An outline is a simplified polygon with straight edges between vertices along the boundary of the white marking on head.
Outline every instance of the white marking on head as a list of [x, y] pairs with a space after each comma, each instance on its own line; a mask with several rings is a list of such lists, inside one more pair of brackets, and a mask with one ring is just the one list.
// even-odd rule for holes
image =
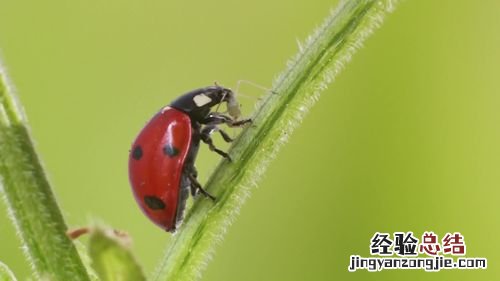
[[196, 105], [196, 106], [201, 107], [211, 102], [212, 100], [211, 98], [204, 94], [201, 94], [194, 96], [193, 100]]

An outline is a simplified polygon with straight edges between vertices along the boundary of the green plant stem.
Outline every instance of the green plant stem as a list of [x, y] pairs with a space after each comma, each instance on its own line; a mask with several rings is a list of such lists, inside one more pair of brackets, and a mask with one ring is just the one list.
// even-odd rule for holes
[[184, 224], [174, 237], [152, 279], [156, 281], [165, 280], [194, 280], [199, 277], [214, 250], [214, 244], [222, 240], [227, 228], [248, 196], [250, 188], [254, 187], [279, 149], [319, 97], [320, 92], [326, 89], [366, 38], [382, 23], [384, 17], [393, 7], [396, 1], [386, 0], [354, 0], [343, 2], [310, 37], [303, 46], [299, 46], [299, 53], [289, 62], [288, 66], [273, 84], [272, 92], [258, 107], [253, 117], [254, 123], [244, 130], [235, 141], [230, 151], [233, 163], [222, 161], [213, 173], [205, 186], [207, 190], [217, 197], [215, 204], [208, 200], [197, 200], [186, 217]]
[[33, 145], [24, 113], [11, 86], [8, 82], [5, 70], [0, 65], [0, 185], [3, 196], [7, 205], [10, 217], [13, 222], [22, 241], [24, 250], [33, 268], [36, 280], [89, 280], [86, 270], [72, 242], [66, 235], [67, 228], [55, 199], [43, 168]]
[[0, 263], [0, 281], [15, 281], [17, 280], [12, 272], [6, 265], [1, 262]]

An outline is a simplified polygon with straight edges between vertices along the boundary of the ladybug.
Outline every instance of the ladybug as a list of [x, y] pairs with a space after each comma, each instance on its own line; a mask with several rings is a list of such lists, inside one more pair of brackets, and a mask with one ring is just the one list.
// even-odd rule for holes
[[[211, 137], [212, 133], [219, 132], [225, 142], [231, 142], [232, 138], [217, 125], [225, 124], [231, 127], [239, 127], [251, 122], [251, 119], [238, 120], [240, 109], [234, 93], [231, 89], [215, 85], [191, 91], [179, 97], [169, 105], [162, 108], [146, 125], [141, 131], [133, 143], [129, 155], [129, 178], [134, 196], [139, 206], [147, 217], [158, 226], [169, 232], [174, 232], [182, 221], [184, 209], [190, 192], [193, 197], [199, 193], [215, 201], [213, 196], [203, 189], [197, 178], [197, 171], [194, 165], [201, 141], [207, 144], [210, 150], [231, 161], [230, 156], [225, 152], [215, 147]], [[212, 110], [213, 106], [218, 106], [222, 103], [227, 103], [228, 116]]]

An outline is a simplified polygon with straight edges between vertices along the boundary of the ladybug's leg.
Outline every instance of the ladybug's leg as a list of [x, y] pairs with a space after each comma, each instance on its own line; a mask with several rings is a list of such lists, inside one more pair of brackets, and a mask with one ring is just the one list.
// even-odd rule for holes
[[191, 174], [195, 177], [193, 178], [197, 178], [198, 174], [198, 172], [195, 166], [193, 165], [191, 170]]
[[198, 189], [195, 182], [191, 179], [194, 178], [194, 180], [197, 180], [198, 173], [196, 168], [193, 165], [190, 170], [186, 173], [188, 176], [189, 181], [190, 179], [190, 187], [191, 195], [194, 196], [198, 193], [197, 192]]
[[209, 124], [205, 126], [204, 126], [202, 130], [201, 131], [201, 136], [209, 136], [215, 132], [219, 132], [224, 140], [224, 141], [228, 142], [228, 143], [233, 141], [233, 140], [225, 131], [221, 129], [215, 124]]
[[217, 128], [219, 133], [220, 133], [222, 137], [224, 140], [225, 141], [229, 143], [233, 141], [233, 139], [223, 130], [219, 128]]
[[232, 121], [232, 123], [228, 124], [228, 126], [233, 127], [240, 127], [252, 122], [252, 119], [242, 119], [244, 120]]
[[248, 123], [251, 123], [252, 121], [251, 119], [235, 120], [229, 116], [214, 112], [209, 114], [207, 118], [204, 119], [202, 123], [204, 124], [211, 125], [225, 124], [230, 127], [240, 127]]
[[219, 113], [210, 113], [201, 123], [206, 125], [201, 131], [200, 135], [202, 141], [208, 145], [210, 150], [215, 152], [227, 159], [231, 161], [230, 156], [225, 152], [215, 147], [212, 140], [211, 135], [213, 132], [218, 131], [226, 142], [233, 142], [232, 138], [225, 132], [216, 126], [220, 124], [225, 124], [231, 127], [239, 127], [251, 122], [251, 119], [247, 119], [236, 121], [230, 117]]
[[[202, 141], [208, 145], [210, 150], [215, 152], [222, 156], [230, 161], [231, 161], [231, 159], [229, 155], [225, 152], [215, 147], [212, 140], [211, 135], [214, 131], [219, 131], [220, 133], [220, 129], [216, 126], [218, 125], [208, 125], [203, 128], [200, 135]], [[232, 139], [225, 133], [221, 133], [221, 134], [226, 141], [232, 141]]]
[[214, 201], [216, 200], [216, 198], [203, 189], [201, 185], [193, 174], [189, 173], [188, 176], [191, 182], [191, 186], [193, 192], [194, 189], [196, 194], [196, 191], [198, 191], [205, 196], [209, 198]]

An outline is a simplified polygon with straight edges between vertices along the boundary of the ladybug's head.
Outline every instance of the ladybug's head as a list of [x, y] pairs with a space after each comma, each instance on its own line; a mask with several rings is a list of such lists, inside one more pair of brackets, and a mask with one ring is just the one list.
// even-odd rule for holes
[[170, 106], [184, 112], [196, 121], [200, 121], [207, 117], [213, 107], [225, 102], [227, 105], [228, 114], [236, 120], [240, 114], [239, 104], [236, 99], [234, 93], [231, 89], [215, 85], [216, 86], [211, 86], [194, 90], [181, 96], [172, 102]]

